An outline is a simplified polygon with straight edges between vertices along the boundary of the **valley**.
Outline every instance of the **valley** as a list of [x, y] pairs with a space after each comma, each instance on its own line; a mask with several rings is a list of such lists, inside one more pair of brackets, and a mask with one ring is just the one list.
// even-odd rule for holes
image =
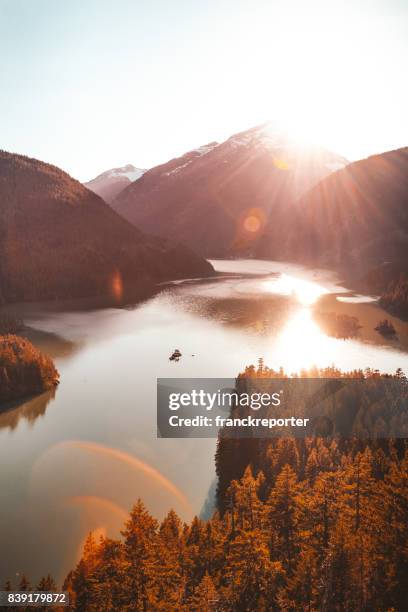
[[[408, 371], [408, 324], [396, 320], [398, 341], [385, 340], [372, 328], [387, 314], [366, 295], [356, 300], [328, 270], [311, 270], [288, 263], [257, 260], [213, 260], [214, 267], [221, 276], [210, 279], [178, 281], [163, 285], [154, 297], [122, 308], [85, 309], [81, 302], [65, 311], [63, 305], [23, 305], [18, 309], [27, 324], [30, 339], [52, 356], [62, 379], [56, 391], [40, 395], [0, 414], [0, 449], [3, 526], [1, 537], [10, 554], [0, 560], [0, 575], [24, 571], [34, 580], [50, 571], [59, 582], [77, 560], [78, 550], [90, 529], [116, 538], [122, 525], [124, 514], [141, 493], [149, 510], [160, 519], [172, 506], [185, 521], [201, 511], [215, 476], [214, 467], [215, 439], [185, 440], [156, 439], [156, 377], [235, 377], [246, 365], [256, 364], [259, 357], [275, 368], [300, 373], [303, 368], [335, 366], [344, 370], [372, 367], [385, 372]], [[358, 337], [346, 340], [327, 336], [312, 317], [318, 308], [357, 316], [362, 327]], [[176, 345], [183, 355], [176, 364], [167, 358]]]

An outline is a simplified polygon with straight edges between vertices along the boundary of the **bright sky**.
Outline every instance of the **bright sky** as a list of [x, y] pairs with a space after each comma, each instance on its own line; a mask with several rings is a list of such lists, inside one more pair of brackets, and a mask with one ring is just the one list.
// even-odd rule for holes
[[272, 118], [284, 120], [296, 134], [352, 159], [408, 144], [408, 81], [406, 72], [408, 53], [408, 1], [402, 0], [51, 0], [0, 0], [0, 148], [26, 154], [55, 164], [82, 181], [112, 167], [132, 163], [140, 167], [150, 167], [213, 140], [220, 140]]

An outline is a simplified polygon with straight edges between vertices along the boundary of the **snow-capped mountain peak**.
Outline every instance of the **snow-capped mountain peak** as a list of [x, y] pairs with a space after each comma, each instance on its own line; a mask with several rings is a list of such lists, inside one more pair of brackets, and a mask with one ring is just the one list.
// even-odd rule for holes
[[131, 164], [124, 165], [126, 166], [111, 169], [104, 172], [88, 182], [84, 183], [86, 187], [101, 196], [105, 201], [109, 203], [124, 189], [132, 183], [141, 178], [146, 171], [145, 169], [141, 169], [136, 167]]
[[145, 169], [141, 169], [136, 167], [131, 164], [124, 165], [126, 166], [111, 169], [104, 172], [99, 175], [95, 178], [90, 181], [94, 183], [107, 179], [111, 177], [120, 177], [127, 178], [131, 182], [132, 182], [140, 178], [146, 171]]
[[246, 131], [235, 134], [228, 139], [225, 144], [232, 149], [248, 148], [254, 151], [269, 153], [271, 154], [271, 158], [283, 162], [293, 168], [301, 164], [306, 160], [312, 161], [321, 168], [325, 168], [328, 172], [333, 172], [345, 167], [349, 163], [347, 159], [320, 146], [309, 143], [297, 136], [295, 130], [292, 131], [279, 122], [275, 121], [270, 121], [254, 127]]

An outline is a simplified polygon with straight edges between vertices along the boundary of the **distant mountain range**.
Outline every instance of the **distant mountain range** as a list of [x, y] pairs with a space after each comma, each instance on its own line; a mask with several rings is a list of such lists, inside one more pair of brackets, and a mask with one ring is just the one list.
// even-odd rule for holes
[[[221, 144], [213, 142], [147, 171], [130, 166], [105, 172], [91, 182], [94, 190], [119, 189], [119, 183], [128, 185], [113, 199], [110, 207], [98, 196], [57, 168], [25, 157], [0, 151], [0, 301], [9, 301], [100, 295], [110, 291], [149, 286], [160, 280], [209, 275], [214, 269], [202, 258], [244, 256], [286, 260], [336, 269], [348, 281], [368, 290], [383, 294], [383, 302], [391, 311], [408, 315], [408, 147], [349, 164], [340, 156], [323, 149], [302, 146], [272, 124], [265, 124], [233, 136]], [[183, 242], [187, 247], [173, 245]]]
[[118, 215], [100, 198], [60, 169], [37, 160], [0, 151], [0, 303], [33, 300], [72, 298], [86, 296], [109, 295], [119, 300], [129, 292], [143, 292], [153, 287], [156, 282], [176, 278], [210, 275], [214, 270], [209, 263], [189, 250], [163, 239], [146, 236]]
[[114, 209], [131, 222], [145, 231], [184, 242], [206, 257], [244, 256], [293, 261], [337, 269], [344, 279], [363, 289], [383, 294], [382, 303], [395, 312], [408, 316], [408, 148], [388, 152], [349, 164], [343, 157], [320, 148], [302, 146], [282, 130], [271, 124], [264, 124], [233, 136], [221, 144], [213, 142], [145, 172], [142, 177], [118, 194], [111, 204]]
[[146, 170], [138, 168], [130, 164], [123, 167], [111, 169], [104, 172], [88, 182], [84, 183], [85, 187], [86, 187], [104, 199], [106, 202], [111, 203], [116, 196], [128, 186], [142, 176]]
[[205, 256], [254, 255], [258, 242], [276, 209], [283, 206], [288, 211], [302, 194], [324, 177], [347, 164], [347, 159], [323, 149], [301, 146], [284, 131], [271, 124], [264, 124], [233, 136], [221, 144], [214, 142], [189, 152], [180, 157], [146, 171], [140, 179], [132, 183], [117, 195], [110, 205], [120, 214], [142, 230], [185, 243]]

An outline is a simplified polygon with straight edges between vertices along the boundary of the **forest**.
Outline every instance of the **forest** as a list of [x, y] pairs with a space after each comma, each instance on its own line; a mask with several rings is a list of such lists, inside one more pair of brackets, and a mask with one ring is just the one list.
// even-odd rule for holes
[[210, 276], [214, 269], [208, 262], [182, 246], [143, 234], [119, 216], [100, 198], [57, 167], [25, 156], [0, 151], [0, 304], [24, 301], [72, 299], [83, 297], [107, 296], [119, 303], [125, 295], [132, 298], [148, 295], [153, 289], [156, 282], [183, 277]]
[[381, 297], [379, 302], [382, 307], [397, 316], [403, 319], [408, 319], [408, 277], [404, 275], [401, 275], [398, 280], [391, 284]]
[[[401, 612], [406, 609], [408, 593], [408, 447], [404, 439], [323, 437], [263, 439], [226, 439], [220, 433], [216, 455], [216, 467], [218, 476], [217, 507], [210, 521], [194, 517], [190, 524], [183, 523], [173, 510], [159, 523], [139, 499], [132, 508], [118, 539], [88, 535], [79, 564], [68, 574], [63, 586], [70, 594], [73, 609], [79, 611], [137, 610], [144, 611], [269, 611], [300, 610], [330, 612]], [[258, 367], [250, 366], [237, 378], [276, 377], [283, 373], [268, 369], [261, 360]], [[335, 367], [302, 374], [329, 378], [344, 377]], [[347, 373], [348, 377], [375, 379], [382, 378], [377, 371]], [[406, 402], [406, 378], [400, 370], [392, 378], [399, 381]], [[27, 578], [22, 577], [24, 589], [30, 588]], [[53, 579], [48, 575], [41, 582], [51, 584]], [[6, 584], [4, 588], [23, 587], [19, 585]]]
[[0, 403], [17, 399], [26, 396], [37, 394], [54, 388], [59, 383], [59, 374], [51, 358], [36, 348], [27, 339], [10, 334], [0, 336]]

